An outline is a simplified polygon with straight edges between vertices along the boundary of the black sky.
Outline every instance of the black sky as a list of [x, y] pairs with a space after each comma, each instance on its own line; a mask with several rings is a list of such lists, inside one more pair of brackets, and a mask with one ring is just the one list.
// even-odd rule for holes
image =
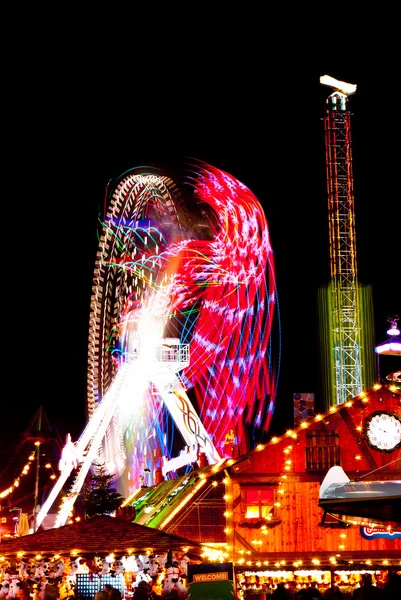
[[2, 457], [14, 451], [14, 444], [41, 405], [53, 426], [64, 436], [69, 431], [76, 440], [85, 423], [87, 345], [91, 286], [97, 246], [97, 218], [102, 209], [107, 182], [130, 168], [146, 164], [179, 171], [189, 157], [203, 160], [232, 174], [254, 192], [266, 210], [275, 258], [282, 336], [281, 372], [276, 410], [277, 428], [291, 419], [292, 393], [316, 391], [318, 360], [316, 353], [316, 289], [329, 278], [327, 204], [325, 181], [323, 118], [326, 98], [331, 91], [318, 82], [324, 73], [358, 85], [357, 93], [351, 98], [358, 266], [362, 281], [373, 285], [377, 342], [385, 340], [388, 314], [401, 314], [399, 283], [400, 234], [399, 149], [395, 146], [398, 108], [393, 96], [380, 93], [378, 82], [383, 73], [361, 53], [339, 52], [324, 45], [305, 54], [295, 46], [288, 53], [279, 45], [266, 45], [259, 33], [247, 28], [247, 38], [233, 34], [222, 39], [211, 27], [211, 40], [188, 30], [184, 40], [171, 45], [172, 33], [161, 39], [149, 33], [148, 45], [138, 52], [126, 42], [120, 53], [105, 34], [101, 51], [90, 44], [77, 47], [73, 34], [58, 44], [55, 31], [50, 45], [40, 44], [25, 56], [23, 67], [7, 74], [7, 109], [3, 114], [3, 263], [4, 267], [3, 296], [4, 350], [8, 359], [4, 374]]

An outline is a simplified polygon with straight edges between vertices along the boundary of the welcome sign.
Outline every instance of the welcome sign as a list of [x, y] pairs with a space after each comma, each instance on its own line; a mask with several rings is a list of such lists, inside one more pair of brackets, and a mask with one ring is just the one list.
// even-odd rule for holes
[[221, 563], [219, 564], [210, 564], [188, 565], [188, 578], [189, 600], [233, 600], [234, 596], [234, 569], [232, 563]]

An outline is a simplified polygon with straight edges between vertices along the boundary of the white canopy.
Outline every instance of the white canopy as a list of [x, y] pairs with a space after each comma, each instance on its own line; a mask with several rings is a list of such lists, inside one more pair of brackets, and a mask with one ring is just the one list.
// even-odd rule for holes
[[401, 480], [379, 480], [375, 481], [357, 480], [351, 481], [340, 466], [335, 466], [329, 470], [321, 485], [319, 497], [319, 506], [327, 513], [333, 513], [340, 516], [343, 520], [350, 521], [375, 523], [379, 525], [401, 526]]

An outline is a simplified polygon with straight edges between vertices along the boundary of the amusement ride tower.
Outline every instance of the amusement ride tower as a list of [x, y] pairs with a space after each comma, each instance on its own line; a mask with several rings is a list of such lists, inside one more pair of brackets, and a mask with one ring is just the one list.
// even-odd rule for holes
[[352, 161], [351, 126], [351, 114], [348, 108], [348, 97], [356, 91], [356, 85], [346, 83], [325, 75], [320, 78], [320, 82], [334, 89], [326, 101], [326, 112], [324, 120], [330, 248], [330, 289], [327, 295], [326, 314], [321, 320], [321, 328], [326, 329], [325, 349], [329, 351], [325, 376], [327, 382], [325, 404], [332, 404], [334, 398], [337, 405], [343, 403], [360, 393], [364, 387], [369, 387], [373, 382], [373, 345], [372, 341], [373, 321], [373, 313], [370, 291], [361, 286], [358, 281], [354, 196], [354, 187]]

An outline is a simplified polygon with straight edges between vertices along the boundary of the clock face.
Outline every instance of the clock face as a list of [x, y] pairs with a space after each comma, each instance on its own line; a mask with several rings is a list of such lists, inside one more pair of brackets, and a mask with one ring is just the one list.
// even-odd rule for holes
[[386, 451], [390, 452], [399, 447], [401, 447], [401, 418], [395, 415], [381, 411], [377, 411], [368, 417], [365, 422], [365, 430], [368, 441], [372, 447], [381, 451]]

